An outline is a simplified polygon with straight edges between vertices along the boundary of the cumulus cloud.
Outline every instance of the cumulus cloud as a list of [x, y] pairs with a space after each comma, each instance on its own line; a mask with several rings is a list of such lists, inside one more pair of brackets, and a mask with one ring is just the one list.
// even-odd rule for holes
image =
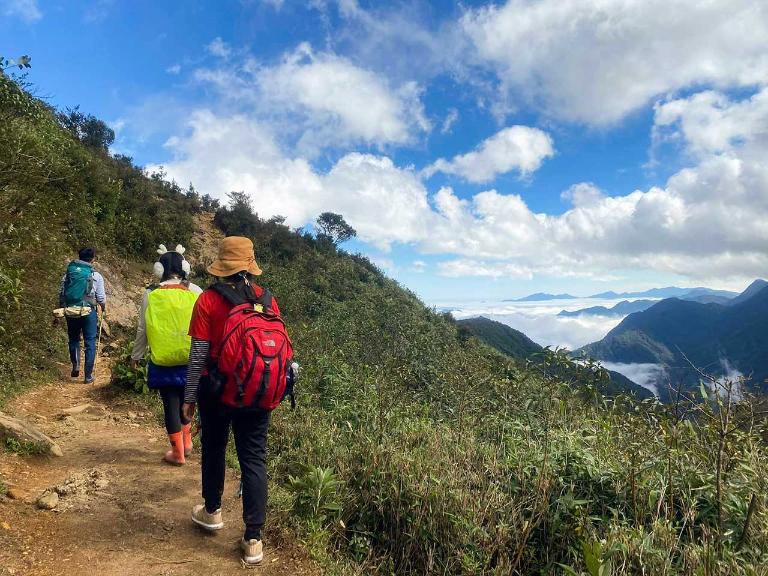
[[[768, 145], [764, 128], [768, 115], [762, 91], [737, 101], [710, 95], [666, 102], [657, 108], [657, 124], [667, 130], [677, 131], [682, 145], [697, 151], [694, 164], [677, 172], [662, 186], [633, 191], [623, 196], [607, 196], [591, 183], [576, 184], [562, 194], [572, 206], [560, 216], [533, 212], [520, 195], [491, 189], [464, 199], [447, 187], [431, 194], [414, 168], [397, 166], [388, 156], [348, 152], [327, 170], [320, 172], [299, 154], [284, 151], [269, 126], [244, 115], [220, 116], [205, 110], [191, 115], [188, 133], [168, 142], [176, 158], [167, 165], [168, 174], [183, 184], [192, 181], [200, 190], [221, 197], [233, 189], [250, 192], [260, 216], [285, 215], [292, 226], [304, 225], [325, 210], [340, 212], [357, 230], [361, 239], [386, 251], [393, 243], [408, 244], [421, 253], [451, 256], [436, 267], [440, 275], [527, 278], [537, 274], [595, 277], [620, 269], [651, 269], [701, 280], [762, 277], [768, 264], [768, 166], [765, 161]], [[749, 122], [735, 122], [734, 118], [749, 118]]]
[[308, 44], [302, 44], [294, 52], [288, 53], [279, 65], [261, 69], [256, 76], [261, 93], [266, 100], [265, 105], [287, 107], [306, 113], [307, 120], [324, 140], [334, 135], [349, 141], [358, 140], [368, 143], [388, 143], [403, 144], [411, 141], [415, 133], [428, 130], [430, 125], [425, 116], [420, 99], [420, 88], [413, 81], [392, 88], [384, 78], [351, 63], [348, 59], [329, 53], [315, 53]]
[[[289, 158], [282, 153], [269, 128], [244, 116], [219, 117], [209, 110], [198, 110], [191, 114], [188, 124], [189, 134], [170, 139], [166, 145], [173, 153], [175, 159], [164, 167], [170, 177], [184, 184], [192, 181], [199, 190], [223, 199], [230, 191], [247, 191], [254, 200], [254, 205], [259, 215], [266, 217], [283, 214], [291, 225], [301, 225], [311, 220], [318, 212], [311, 206], [325, 201], [320, 180], [306, 160]], [[147, 166], [150, 171], [157, 167]]]
[[[291, 226], [301, 226], [315, 219], [318, 214], [328, 210], [341, 213], [358, 232], [359, 238], [386, 250], [394, 242], [408, 242], [426, 235], [429, 210], [426, 191], [413, 170], [397, 168], [389, 158], [369, 154], [351, 153], [344, 156], [325, 174], [316, 172], [306, 160], [300, 157], [292, 158], [282, 151], [269, 128], [242, 115], [221, 117], [208, 110], [197, 110], [188, 121], [189, 134], [168, 140], [167, 147], [174, 153], [174, 159], [164, 167], [169, 177], [183, 183], [193, 182], [198, 189], [222, 199], [231, 191], [246, 191], [251, 195], [256, 211], [264, 218], [282, 214]], [[160, 167], [148, 165], [147, 170], [151, 171]]]
[[687, 98], [677, 99], [657, 103], [654, 109], [654, 137], [658, 140], [675, 140], [683, 142], [688, 151], [699, 157], [727, 152], [748, 142], [768, 138], [768, 88], [763, 88], [751, 97], [742, 101], [733, 102], [727, 95], [714, 91], [706, 91], [695, 94]]
[[224, 99], [256, 116], [281, 127], [283, 132], [297, 137], [297, 150], [306, 155], [314, 155], [327, 146], [362, 144], [378, 146], [408, 144], [414, 142], [418, 135], [429, 131], [431, 126], [425, 115], [421, 99], [422, 88], [413, 81], [394, 86], [384, 77], [354, 64], [347, 58], [328, 52], [315, 52], [308, 43], [302, 43], [294, 50], [287, 52], [275, 65], [265, 65], [253, 59], [247, 59], [235, 67], [196, 70], [196, 80], [217, 87]]
[[0, 9], [5, 16], [13, 17], [17, 17], [27, 22], [31, 23], [40, 20], [43, 14], [38, 5], [37, 0], [2, 0], [0, 3]]
[[503, 129], [484, 141], [474, 150], [468, 153], [456, 156], [451, 160], [439, 159], [424, 172], [429, 176], [437, 172], [457, 175], [469, 181], [478, 183], [492, 181], [497, 175], [516, 170], [524, 175], [536, 171], [543, 161], [555, 153], [551, 137], [540, 129], [517, 125]]
[[491, 68], [497, 75], [502, 93], [513, 99], [534, 102], [551, 115], [567, 120], [598, 124], [615, 122], [650, 102], [654, 97], [688, 87], [710, 84], [719, 87], [745, 87], [764, 84], [768, 75], [768, 60], [765, 49], [768, 44], [768, 3], [749, 0], [713, 0], [705, 3], [693, 0], [508, 0], [503, 4], [470, 9], [461, 17], [460, 26], [472, 44], [477, 61]]
[[529, 279], [533, 278], [533, 273], [530, 268], [512, 263], [490, 263], [465, 259], [458, 259], [439, 263], [438, 268], [440, 275], [448, 277], [466, 277], [468, 276], [498, 278], [507, 277]]
[[573, 185], [561, 193], [561, 199], [572, 203], [574, 207], [594, 205], [603, 200], [604, 196], [600, 189], [591, 183], [579, 183]]

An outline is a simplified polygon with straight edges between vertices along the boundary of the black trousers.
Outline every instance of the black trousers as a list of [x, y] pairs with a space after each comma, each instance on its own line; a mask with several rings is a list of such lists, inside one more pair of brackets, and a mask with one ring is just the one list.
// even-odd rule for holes
[[172, 434], [180, 432], [183, 424], [190, 423], [183, 417], [181, 409], [184, 401], [184, 388], [179, 386], [165, 386], [158, 388], [162, 401], [164, 410], [164, 422], [168, 434]]
[[230, 426], [233, 432], [243, 483], [243, 518], [245, 525], [244, 539], [260, 539], [266, 516], [267, 492], [266, 447], [270, 413], [265, 411], [235, 409], [224, 406], [215, 399], [201, 397], [199, 403], [201, 426], [201, 435], [202, 493], [207, 511], [212, 512], [220, 508], [224, 488], [225, 470], [225, 453], [229, 437]]

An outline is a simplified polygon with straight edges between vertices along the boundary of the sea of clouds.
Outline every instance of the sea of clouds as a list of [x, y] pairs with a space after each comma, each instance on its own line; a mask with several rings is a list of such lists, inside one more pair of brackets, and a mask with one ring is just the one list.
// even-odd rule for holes
[[558, 346], [574, 350], [584, 345], [601, 339], [625, 317], [621, 316], [602, 316], [584, 315], [577, 317], [558, 317], [558, 313], [563, 310], [571, 311], [594, 306], [604, 306], [610, 308], [620, 300], [612, 300], [584, 298], [580, 299], [556, 300], [537, 302], [490, 301], [444, 302], [436, 304], [439, 309], [449, 311], [457, 319], [481, 316], [504, 323], [522, 332], [541, 346]]
[[[585, 345], [602, 339], [607, 333], [621, 322], [625, 316], [608, 316], [586, 315], [575, 317], [561, 317], [556, 315], [563, 310], [572, 311], [594, 306], [603, 306], [610, 308], [620, 300], [581, 298], [579, 299], [556, 300], [537, 302], [492, 301], [443, 302], [437, 304], [438, 309], [448, 311], [457, 319], [461, 319], [482, 316], [505, 324], [524, 333], [535, 342], [543, 346], [564, 347], [573, 350]], [[620, 373], [658, 395], [657, 383], [663, 378], [664, 372], [661, 366], [654, 364], [645, 364], [603, 363], [606, 368]]]

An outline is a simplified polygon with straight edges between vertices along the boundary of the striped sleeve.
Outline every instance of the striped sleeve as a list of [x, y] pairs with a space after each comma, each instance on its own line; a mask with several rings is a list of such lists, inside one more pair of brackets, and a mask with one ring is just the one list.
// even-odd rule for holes
[[210, 342], [193, 337], [190, 350], [184, 400], [187, 403], [196, 403], [198, 398], [198, 390], [201, 373], [205, 366], [207, 360], [210, 347]]

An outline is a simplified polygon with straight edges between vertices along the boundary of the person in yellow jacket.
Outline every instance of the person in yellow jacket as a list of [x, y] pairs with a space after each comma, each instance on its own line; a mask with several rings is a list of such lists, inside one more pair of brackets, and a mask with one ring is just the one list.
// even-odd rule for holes
[[161, 244], [158, 250], [160, 257], [153, 270], [160, 283], [149, 287], [143, 297], [138, 322], [138, 329], [131, 357], [131, 365], [135, 368], [140, 360], [149, 352], [147, 383], [149, 388], [158, 390], [163, 402], [165, 425], [171, 446], [163, 458], [166, 463], [183, 466], [192, 449], [191, 422], [183, 416], [182, 411], [191, 339], [188, 335], [189, 325], [195, 303], [203, 289], [187, 280], [190, 268], [183, 256], [185, 249], [179, 244], [174, 251], [169, 251]]

